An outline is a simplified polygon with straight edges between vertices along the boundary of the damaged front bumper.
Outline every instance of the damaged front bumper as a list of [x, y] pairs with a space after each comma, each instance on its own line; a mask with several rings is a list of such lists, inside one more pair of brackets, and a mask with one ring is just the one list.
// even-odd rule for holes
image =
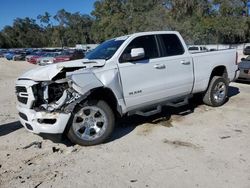
[[[63, 133], [68, 123], [74, 108], [83, 98], [83, 96], [81, 96], [76, 93], [72, 93], [67, 90], [61, 91], [61, 94], [57, 97], [58, 99], [49, 103], [43, 103], [47, 101], [45, 100], [42, 102], [43, 98], [48, 98], [47, 94], [50, 95], [52, 91], [48, 92], [47, 86], [40, 90], [42, 91], [36, 91], [38, 87], [39, 88], [41, 83], [30, 80], [18, 80], [16, 83], [17, 105], [16, 107], [18, 111], [21, 124], [29, 131], [37, 134], [41, 133], [58, 134]], [[40, 99], [38, 94], [40, 92]]]
[[17, 109], [19, 112], [19, 118], [22, 125], [29, 131], [37, 134], [42, 133], [56, 134], [60, 134], [63, 133], [66, 127], [71, 115], [70, 113], [66, 114], [67, 113], [51, 112], [36, 112], [35, 110], [24, 108], [18, 105], [17, 104]]
[[90, 70], [90, 68], [103, 66], [106, 61], [100, 61], [94, 62], [87, 60], [77, 60], [66, 63], [53, 64], [49, 66], [41, 67], [31, 70], [22, 75], [16, 82], [17, 107], [22, 125], [31, 132], [36, 133], [44, 133], [59, 134], [63, 133], [76, 106], [84, 100], [89, 95], [89, 91], [94, 87], [102, 86], [102, 84], [93, 74]]

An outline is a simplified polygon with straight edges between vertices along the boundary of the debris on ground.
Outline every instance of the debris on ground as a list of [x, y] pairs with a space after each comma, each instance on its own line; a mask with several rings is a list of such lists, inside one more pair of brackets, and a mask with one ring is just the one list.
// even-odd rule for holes
[[53, 154], [54, 153], [59, 153], [57, 152], [62, 153], [63, 153], [63, 150], [60, 148], [58, 148], [54, 146], [55, 147], [52, 147]]
[[24, 147], [23, 148], [23, 149], [27, 149], [33, 146], [35, 147], [33, 148], [36, 148], [41, 149], [42, 147], [42, 142], [35, 141], [30, 144]]
[[223, 136], [219, 138], [223, 139], [232, 138], [230, 137], [232, 136]]
[[129, 181], [132, 183], [134, 183], [138, 181], [139, 180], [133, 179]]
[[236, 132], [242, 133], [244, 131], [237, 129], [233, 130]]
[[34, 188], [38, 188], [43, 182], [41, 182], [37, 184]]
[[193, 148], [198, 149], [199, 147], [189, 142], [185, 142], [176, 140], [172, 141], [166, 139], [162, 142], [169, 144], [179, 147], [179, 146], [184, 147], [189, 147]]
[[78, 151], [78, 148], [72, 147], [68, 147], [65, 152], [65, 154], [68, 154], [73, 153]]
[[26, 161], [25, 160], [25, 164], [28, 164], [28, 166], [32, 165], [34, 163], [30, 161], [32, 160], [30, 159]]

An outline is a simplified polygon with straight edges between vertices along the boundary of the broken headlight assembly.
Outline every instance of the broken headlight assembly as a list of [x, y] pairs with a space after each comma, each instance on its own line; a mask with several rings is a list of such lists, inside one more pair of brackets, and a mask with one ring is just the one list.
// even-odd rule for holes
[[63, 111], [65, 107], [69, 104], [73, 102], [81, 97], [81, 95], [77, 93], [74, 89], [71, 88], [66, 80], [62, 80], [60, 81], [56, 81], [42, 82], [38, 84], [37, 84], [32, 87], [35, 98], [35, 103], [34, 101], [33, 108], [37, 111], [46, 111], [50, 112], [59, 111], [57, 110]]

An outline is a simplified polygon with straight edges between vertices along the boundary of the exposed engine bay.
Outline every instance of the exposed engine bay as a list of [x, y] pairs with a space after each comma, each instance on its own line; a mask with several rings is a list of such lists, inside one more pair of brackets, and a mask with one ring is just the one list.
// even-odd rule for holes
[[[92, 84], [97, 87], [102, 85], [90, 70], [94, 68], [103, 66], [106, 62], [102, 60], [99, 64], [95, 62], [89, 61], [84, 62], [80, 61], [74, 61], [72, 65], [64, 63], [56, 65], [46, 66], [41, 68], [39, 67], [42, 76], [36, 77], [36, 71], [32, 70], [23, 75], [19, 80], [16, 88], [20, 88], [16, 92], [20, 102], [25, 105], [29, 108], [34, 110], [37, 112], [45, 112], [49, 113], [53, 112], [72, 113], [76, 105], [84, 100], [88, 96], [89, 92], [92, 88]], [[23, 85], [23, 83], [27, 84], [29, 82], [31, 83], [29, 85], [30, 89]], [[32, 93], [31, 98], [26, 98]], [[29, 79], [30, 81], [26, 82], [24, 81]]]
[[64, 111], [66, 106], [80, 98], [81, 98], [81, 95], [74, 90], [73, 88], [69, 87], [69, 84], [66, 78], [61, 80], [48, 82], [42, 82], [32, 87], [34, 93], [35, 99], [35, 101], [33, 107], [36, 111], [45, 111], [52, 112], [60, 110], [60, 111]]
[[[95, 64], [97, 63], [92, 61], [88, 62], [74, 61], [75, 65], [71, 66], [62, 63], [63, 66], [55, 65], [49, 66], [54, 68], [55, 71], [48, 71], [48, 67], [41, 67], [45, 70], [43, 75], [47, 76], [41, 81], [36, 81], [32, 77], [36, 78], [32, 73], [30, 78], [30, 74], [25, 75], [24, 78], [31, 79], [37, 83], [32, 86], [33, 97], [36, 97], [31, 108], [38, 112], [38, 111], [55, 112], [61, 112], [70, 113], [73, 109], [77, 103], [84, 99], [84, 96], [75, 90], [72, 85], [74, 84], [69, 75], [76, 73], [80, 70], [86, 70], [86, 68], [91, 68], [105, 65], [103, 61], [99, 66]], [[51, 74], [46, 75], [47, 73], [52, 72]], [[78, 81], [82, 83], [82, 80]]]

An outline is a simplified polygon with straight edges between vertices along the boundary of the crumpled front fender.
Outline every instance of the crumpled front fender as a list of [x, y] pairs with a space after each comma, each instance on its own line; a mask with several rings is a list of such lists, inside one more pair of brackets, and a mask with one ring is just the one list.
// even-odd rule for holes
[[75, 74], [71, 75], [70, 79], [72, 82], [72, 88], [78, 92], [79, 94], [83, 95], [91, 90], [95, 88], [102, 87], [103, 87], [103, 85], [101, 81], [99, 81], [99, 79], [91, 72], [87, 72], [89, 73]]

